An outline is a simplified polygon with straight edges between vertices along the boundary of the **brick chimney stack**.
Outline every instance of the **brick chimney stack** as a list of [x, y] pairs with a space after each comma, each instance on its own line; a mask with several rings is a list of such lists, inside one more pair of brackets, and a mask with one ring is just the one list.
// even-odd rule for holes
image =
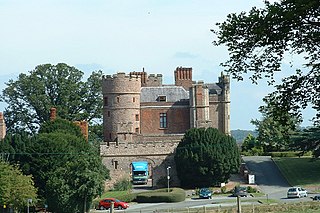
[[56, 118], [56, 108], [52, 107], [50, 110], [50, 121], [54, 121]]
[[182, 86], [187, 90], [189, 90], [190, 87], [192, 87], [192, 68], [179, 67], [178, 66], [174, 72], [175, 80], [175, 85], [178, 86]]

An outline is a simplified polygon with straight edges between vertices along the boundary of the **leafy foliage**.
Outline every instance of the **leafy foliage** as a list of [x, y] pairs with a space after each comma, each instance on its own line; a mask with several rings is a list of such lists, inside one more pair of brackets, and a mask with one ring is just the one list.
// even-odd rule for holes
[[50, 210], [56, 212], [68, 213], [77, 212], [84, 212], [84, 209], [88, 209], [93, 199], [102, 194], [104, 187], [104, 182], [109, 176], [108, 171], [102, 163], [99, 151], [96, 146], [87, 143], [81, 133], [80, 128], [71, 122], [61, 119], [45, 122], [41, 127], [38, 134], [31, 137], [26, 134], [8, 134], [2, 143], [0, 143], [0, 148], [3, 158], [10, 160], [11, 163], [19, 163], [25, 174], [33, 174], [35, 185], [38, 189], [38, 195], [40, 202], [48, 204]]
[[122, 191], [131, 190], [132, 188], [132, 183], [129, 179], [125, 178], [124, 178], [120, 180], [114, 184], [113, 189], [113, 190], [118, 191]]
[[13, 166], [1, 160], [0, 161], [0, 203], [2, 207], [5, 203], [7, 206], [11, 206], [15, 209], [22, 210], [27, 204], [27, 199], [31, 199], [36, 202], [37, 195], [37, 191], [35, 187], [34, 188], [34, 183], [31, 175], [23, 175], [21, 170], [17, 166]]
[[177, 173], [183, 187], [196, 187], [209, 186], [228, 181], [230, 174], [238, 172], [240, 164], [240, 156], [238, 148], [236, 144], [235, 139], [220, 132], [217, 129], [211, 128], [206, 129], [202, 128], [198, 129], [194, 128], [187, 131], [176, 149], [175, 161], [177, 166]]
[[276, 91], [265, 98], [265, 101], [273, 106], [271, 111], [280, 123], [282, 122], [281, 117], [287, 113], [291, 113], [302, 119], [301, 109], [305, 109], [308, 105], [312, 106], [317, 112], [314, 118], [315, 124], [320, 118], [320, 97], [319, 93], [320, 65], [319, 61], [320, 49], [320, 2], [317, 0], [281, 0], [283, 1], [271, 3], [265, 0], [265, 8], [260, 9], [253, 7], [248, 13], [242, 12], [239, 14], [229, 14], [226, 21], [217, 24], [219, 29], [215, 32], [218, 40], [213, 43], [216, 45], [226, 45], [228, 48], [230, 59], [222, 64], [233, 77], [239, 80], [243, 80], [243, 75], [250, 74], [250, 78], [255, 84], [260, 79], [266, 77], [270, 85], [275, 82], [273, 77], [275, 72], [281, 71], [281, 64], [286, 54], [297, 54], [304, 58], [304, 72], [299, 70], [291, 76], [283, 79], [283, 84], [276, 86]]
[[99, 153], [93, 146], [87, 143], [81, 133], [79, 128], [70, 122], [60, 119], [58, 119], [52, 122], [50, 120], [41, 127], [34, 143], [29, 148], [31, 155], [28, 160], [30, 167], [30, 173], [34, 175], [36, 184], [39, 188], [39, 195], [44, 198], [52, 211], [61, 212], [83, 212], [85, 208], [89, 208], [92, 201], [95, 197], [102, 194], [104, 187], [104, 180], [109, 177], [107, 169], [103, 165]]
[[298, 128], [298, 123], [295, 119], [291, 118], [291, 119], [288, 118], [286, 122], [288, 124], [284, 125], [282, 123], [274, 119], [273, 117], [269, 116], [264, 116], [261, 121], [257, 120], [253, 120], [250, 122], [256, 126], [256, 130], [258, 133], [258, 135], [257, 139], [263, 148], [265, 152], [279, 151], [283, 151], [290, 150], [290, 134], [293, 134]]
[[293, 144], [292, 145], [295, 150], [300, 151], [303, 153], [301, 155], [307, 152], [312, 151], [314, 157], [318, 158], [320, 155], [320, 128], [318, 127], [313, 127], [311, 128], [307, 128], [301, 131], [299, 131], [292, 135], [291, 138], [293, 142]]
[[254, 136], [255, 137], [257, 137], [258, 133], [256, 131], [250, 130], [242, 130], [238, 129], [236, 130], [231, 130], [231, 136], [235, 139], [237, 143], [242, 143], [245, 138], [250, 134]]
[[264, 152], [264, 150], [261, 144], [255, 137], [250, 134], [248, 134], [246, 138], [244, 140], [241, 146], [241, 152], [246, 155], [262, 155]]
[[102, 94], [101, 81], [102, 71], [97, 71], [92, 73], [86, 82], [82, 82], [83, 72], [73, 67], [63, 63], [55, 65], [47, 64], [39, 65], [27, 74], [21, 73], [17, 80], [9, 80], [6, 87], [3, 91], [1, 99], [9, 105], [4, 112], [6, 119], [6, 124], [9, 131], [16, 130], [27, 130], [31, 132], [35, 132], [43, 122], [49, 120], [49, 109], [56, 106], [59, 117], [69, 120], [91, 120], [101, 118], [102, 113]]

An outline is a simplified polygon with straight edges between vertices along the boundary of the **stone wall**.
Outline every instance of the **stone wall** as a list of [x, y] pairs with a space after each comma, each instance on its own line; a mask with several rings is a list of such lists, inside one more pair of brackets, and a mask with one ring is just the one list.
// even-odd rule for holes
[[152, 185], [154, 188], [161, 187], [165, 187], [160, 183], [166, 183], [167, 173], [167, 167], [170, 166], [170, 175], [171, 179], [170, 181], [170, 185], [175, 186], [179, 186], [179, 181], [177, 177], [175, 164], [174, 159], [174, 153], [179, 141], [175, 140], [176, 141], [157, 142], [135, 143], [114, 143], [110, 142], [101, 144], [100, 150], [104, 165], [110, 170], [110, 176], [113, 178], [107, 183], [107, 187], [124, 178], [129, 178], [131, 174], [131, 163], [134, 161], [147, 161], [149, 164], [150, 178], [152, 178]]

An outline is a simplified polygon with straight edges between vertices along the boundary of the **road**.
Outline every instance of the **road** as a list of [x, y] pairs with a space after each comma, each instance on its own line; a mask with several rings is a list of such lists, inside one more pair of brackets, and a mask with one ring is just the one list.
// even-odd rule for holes
[[268, 197], [268, 198], [273, 199], [279, 200], [283, 202], [293, 202], [306, 200], [310, 200], [310, 198], [292, 199], [287, 199], [286, 195], [287, 191], [290, 186], [286, 180], [282, 175], [280, 171], [273, 161], [270, 156], [244, 156], [243, 159], [249, 169], [255, 176], [255, 182]]
[[[126, 210], [115, 210], [115, 212], [136, 213], [145, 213], [166, 212], [170, 212], [174, 209], [185, 209], [187, 213], [187, 208], [201, 208], [218, 207], [216, 208], [227, 206], [235, 206], [237, 202], [236, 197], [217, 196], [219, 197], [214, 196], [213, 199], [195, 199], [187, 198], [185, 201], [176, 203], [144, 203], [139, 204], [135, 203], [131, 203], [129, 208]], [[242, 198], [241, 205], [259, 205], [256, 198], [247, 197], [249, 198]], [[110, 212], [107, 210], [94, 210], [90, 213], [105, 213]]]
[[[311, 201], [310, 196], [306, 198], [294, 199], [287, 199], [286, 195], [287, 191], [290, 186], [282, 175], [270, 156], [252, 156], [248, 157], [242, 157], [251, 172], [255, 175], [255, 182], [266, 195], [262, 197], [258, 198], [242, 198], [241, 205], [259, 205], [256, 199], [274, 199], [285, 203], [307, 201]], [[193, 199], [187, 198], [185, 201], [177, 203], [144, 203], [146, 204], [131, 203], [129, 208], [126, 210], [115, 210], [115, 212], [140, 213], [168, 212], [172, 209], [195, 208], [203, 207], [236, 206], [236, 197], [217, 196], [219, 197], [214, 196], [213, 199]], [[149, 186], [144, 186], [140, 187], [135, 187], [135, 191], [140, 191], [149, 190]], [[91, 213], [104, 213], [109, 211], [92, 210]]]

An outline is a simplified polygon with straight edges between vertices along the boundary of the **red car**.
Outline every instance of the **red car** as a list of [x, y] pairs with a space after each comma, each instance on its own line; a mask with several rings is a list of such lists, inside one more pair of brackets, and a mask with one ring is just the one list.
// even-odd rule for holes
[[108, 209], [111, 207], [111, 203], [113, 202], [114, 204], [114, 208], [121, 209], [127, 209], [129, 206], [129, 204], [127, 203], [114, 198], [106, 198], [102, 200], [100, 200], [98, 208], [101, 210]]

